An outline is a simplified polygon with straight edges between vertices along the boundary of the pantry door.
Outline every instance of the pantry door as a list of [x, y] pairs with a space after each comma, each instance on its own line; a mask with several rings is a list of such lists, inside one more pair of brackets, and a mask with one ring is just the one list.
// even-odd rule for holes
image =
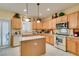
[[0, 20], [0, 48], [5, 48], [10, 46], [10, 21], [8, 20]]

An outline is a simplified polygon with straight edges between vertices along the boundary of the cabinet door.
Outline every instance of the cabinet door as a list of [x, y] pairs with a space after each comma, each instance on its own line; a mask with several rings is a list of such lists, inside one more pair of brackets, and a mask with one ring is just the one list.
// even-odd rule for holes
[[53, 36], [50, 35], [49, 39], [50, 37], [50, 44], [53, 44], [54, 46], [54, 36], [52, 35]]
[[63, 23], [67, 22], [67, 16], [62, 16], [61, 19], [62, 24]]
[[45, 36], [46, 40], [46, 42], [50, 42], [50, 39], [48, 34], [42, 34], [42, 36]]
[[77, 53], [77, 49], [75, 48], [77, 48], [76, 43], [73, 38], [68, 38], [67, 41], [67, 51], [71, 52], [75, 54]]
[[56, 29], [56, 19], [53, 19], [48, 22], [49, 23], [48, 26], [49, 29]]
[[67, 22], [67, 16], [62, 16], [57, 18], [57, 23], [63, 23]]
[[45, 25], [47, 26], [44, 28], [49, 29], [49, 21], [46, 21]]
[[51, 29], [52, 29], [52, 23], [53, 25], [52, 20], [51, 20], [49, 21], [48, 22], [48, 28]]
[[45, 25], [46, 26], [44, 21], [43, 24], [43, 29], [45, 29]]
[[56, 19], [53, 19], [52, 22], [52, 26], [51, 24], [52, 28], [52, 29], [56, 29]]
[[42, 29], [42, 22], [40, 23], [35, 24], [37, 25], [37, 29]]
[[73, 40], [75, 39], [71, 40], [71, 46], [72, 44], [71, 48], [71, 52], [75, 54], [78, 52], [76, 52], [77, 50], [76, 49], [77, 45], [76, 47], [76, 42]]
[[74, 13], [69, 15], [68, 16], [69, 28], [77, 28], [77, 17], [78, 13]]
[[71, 41], [68, 37], [67, 40], [67, 51], [71, 51]]
[[62, 23], [62, 21], [61, 17], [56, 18], [57, 22], [55, 23]]
[[48, 29], [48, 23], [49, 25], [48, 21], [47, 21], [43, 23], [43, 29]]
[[21, 21], [21, 19], [13, 18], [11, 21], [12, 25], [12, 29], [21, 29], [21, 24], [22, 26]]
[[34, 22], [30, 22], [32, 23], [32, 31], [34, 28]]
[[79, 55], [79, 41], [77, 37], [77, 55]]
[[36, 29], [37, 27], [36, 28], [37, 25], [35, 21], [33, 22], [32, 23], [32, 29]]

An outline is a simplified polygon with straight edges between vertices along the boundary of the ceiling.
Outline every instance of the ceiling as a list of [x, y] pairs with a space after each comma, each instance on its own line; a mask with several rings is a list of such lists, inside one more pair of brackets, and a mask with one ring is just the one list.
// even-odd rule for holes
[[[64, 9], [71, 7], [77, 4], [78, 3], [40, 3], [39, 9], [40, 13], [40, 17], [45, 17], [51, 14], [53, 14]], [[24, 12], [25, 7], [26, 8], [25, 4], [26, 5], [25, 3], [0, 3], [0, 8], [7, 10], [8, 10], [22, 14], [26, 14], [26, 12]], [[31, 16], [36, 17], [38, 13], [37, 12], [37, 4], [35, 3], [29, 3], [28, 6], [28, 15]], [[47, 11], [47, 8], [51, 9], [49, 10], [51, 11]]]

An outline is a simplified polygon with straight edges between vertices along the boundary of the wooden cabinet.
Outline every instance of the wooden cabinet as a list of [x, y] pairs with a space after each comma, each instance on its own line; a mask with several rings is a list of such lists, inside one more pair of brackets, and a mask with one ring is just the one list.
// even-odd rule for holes
[[71, 41], [68, 37], [67, 40], [67, 51], [71, 51]]
[[50, 38], [49, 38], [48, 34], [44, 34], [44, 35], [46, 38], [46, 42], [49, 43], [50, 42]]
[[67, 38], [67, 51], [71, 52], [76, 54], [76, 43], [73, 38]]
[[67, 22], [67, 15], [59, 17], [56, 19], [58, 21], [55, 23], [63, 23]]
[[32, 28], [33, 30], [37, 28], [37, 24], [34, 20], [34, 22], [32, 22]]
[[22, 25], [22, 23], [21, 19], [16, 18], [12, 18], [11, 23], [11, 24], [12, 29], [21, 29]]
[[77, 46], [77, 55], [79, 55], [79, 39], [76, 40], [78, 40], [77, 43], [78, 41]]
[[42, 22], [41, 23], [37, 23], [35, 20], [33, 23], [32, 21], [32, 29], [42, 29], [42, 25], [43, 27]]
[[37, 28], [38, 29], [42, 29], [42, 25], [43, 27], [42, 22], [36, 24]]
[[61, 23], [62, 22], [61, 17], [57, 17], [59, 18], [56, 18], [56, 23]]
[[54, 45], [54, 35], [50, 35], [49, 38], [49, 43], [53, 45]]
[[61, 17], [61, 22], [63, 23], [68, 22], [68, 18], [67, 15]]
[[43, 23], [43, 29], [56, 29], [56, 19], [54, 19], [44, 22]]
[[69, 28], [79, 28], [79, 12], [74, 13], [69, 15], [68, 16]]
[[53, 22], [51, 21], [53, 20], [49, 20], [48, 23], [48, 29], [52, 29]]
[[49, 28], [48, 24], [49, 26], [49, 21], [45, 21], [44, 23], [43, 21], [43, 29], [49, 29]]
[[48, 26], [48, 29], [56, 29], [56, 19], [51, 19], [53, 20], [49, 20], [48, 24], [49, 22]]
[[79, 38], [77, 37], [75, 37], [77, 48], [76, 46], [77, 52], [76, 54], [79, 55]]
[[52, 28], [52, 29], [56, 29], [56, 19], [52, 19], [52, 26], [51, 24]]
[[47, 43], [51, 42], [50, 41], [49, 35], [47, 34], [43, 34], [40, 36], [45, 36], [46, 40]]
[[67, 38], [67, 51], [68, 51], [77, 55], [78, 54], [77, 51], [78, 46], [77, 43], [78, 43], [76, 38]]
[[46, 34], [42, 34], [42, 36], [45, 36], [47, 44], [48, 43], [54, 45], [54, 35]]
[[[39, 39], [29, 40], [21, 41], [21, 48], [20, 46], [21, 51], [19, 52], [21, 52], [21, 56], [37, 56], [42, 55], [46, 52], [46, 48], [45, 39], [43, 38]], [[26, 38], [25, 37], [25, 39], [26, 39]]]
[[47, 23], [43, 22], [43, 29], [45, 29], [45, 24]]

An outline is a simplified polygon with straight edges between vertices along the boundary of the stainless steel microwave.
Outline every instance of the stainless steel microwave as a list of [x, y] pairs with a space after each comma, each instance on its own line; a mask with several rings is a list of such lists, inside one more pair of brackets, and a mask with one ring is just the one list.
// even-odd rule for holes
[[68, 22], [64, 22], [66, 23], [60, 23], [56, 24], [56, 28], [59, 29], [68, 29]]

